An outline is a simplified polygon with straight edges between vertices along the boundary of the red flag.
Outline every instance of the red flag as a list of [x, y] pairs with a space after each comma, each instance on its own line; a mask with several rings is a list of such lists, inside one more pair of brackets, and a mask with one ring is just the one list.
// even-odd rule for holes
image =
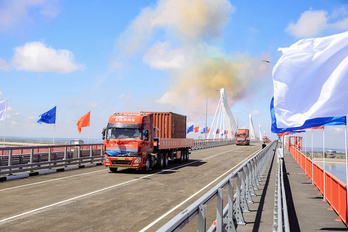
[[316, 127], [307, 128], [304, 130], [313, 129], [324, 129], [324, 126], [320, 126]]
[[90, 112], [92, 111], [89, 111], [89, 112], [81, 117], [77, 122], [78, 130], [80, 134], [81, 132], [81, 128], [84, 127], [90, 126]]
[[194, 133], [200, 132], [199, 131], [199, 127], [194, 127]]

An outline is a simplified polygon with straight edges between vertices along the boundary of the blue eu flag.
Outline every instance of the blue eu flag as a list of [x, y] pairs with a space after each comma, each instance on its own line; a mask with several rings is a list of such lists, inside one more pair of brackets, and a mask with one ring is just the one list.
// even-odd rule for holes
[[54, 107], [48, 111], [38, 116], [40, 117], [37, 122], [38, 123], [40, 123], [55, 124], [56, 116], [56, 106]]

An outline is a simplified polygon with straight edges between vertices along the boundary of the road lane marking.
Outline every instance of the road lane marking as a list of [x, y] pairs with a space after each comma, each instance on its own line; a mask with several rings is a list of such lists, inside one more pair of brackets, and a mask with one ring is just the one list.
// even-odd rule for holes
[[[79, 174], [71, 176], [64, 177], [58, 178], [53, 179], [39, 182], [35, 182], [35, 183], [28, 184], [12, 187], [7, 188], [3, 189], [0, 189], [0, 193], [2, 191], [11, 190], [23, 187], [27, 187], [29, 186], [41, 184], [49, 182], [56, 181], [69, 178], [81, 176], [89, 174], [93, 174], [97, 172], [105, 171], [107, 169], [102, 169], [104, 170], [101, 170], [90, 172]], [[217, 156], [217, 155], [213, 155], [215, 156], [211, 156], [210, 158]], [[237, 150], [239, 149], [234, 149]], [[221, 154], [217, 154], [219, 155]]]
[[[208, 157], [188, 163], [168, 169], [167, 169], [151, 174], [135, 179], [124, 182], [104, 188], [88, 193], [55, 203], [42, 207], [32, 210], [16, 215], [3, 219], [0, 220], [0, 224], [1, 223], [27, 215], [33, 213], [46, 209], [59, 205], [88, 196], [108, 190], [113, 188], [133, 182], [153, 176], [161, 173], [166, 172], [169, 170], [173, 170], [177, 168], [183, 167], [198, 162], [220, 155], [237, 150], [238, 149], [236, 149], [231, 151], [231, 150], [224, 152]], [[210, 184], [207, 186], [203, 188], [207, 188]], [[201, 191], [204, 189], [200, 190]], [[195, 195], [191, 196], [192, 197]], [[178, 207], [181, 205], [177, 206]]]
[[41, 184], [54, 181], [70, 178], [80, 176], [90, 174], [94, 174], [92, 173], [104, 171], [106, 170], [104, 169], [102, 170], [101, 170], [90, 172], [80, 174], [64, 177], [48, 180], [43, 181], [39, 182], [32, 183], [18, 186], [6, 188], [4, 189], [0, 189], [0, 193], [2, 191], [15, 189], [18, 188], [30, 186], [34, 185]]
[[260, 149], [254, 153], [253, 154], [249, 156], [238, 164], [236, 165], [232, 168], [227, 171], [211, 182], [207, 185], [191, 196], [173, 208], [163, 215], [147, 226], [138, 232], [143, 232], [145, 231], [161, 220], [169, 214], [188, 201], [208, 187], [215, 182], [228, 173], [243, 163], [255, 154], [260, 151]]

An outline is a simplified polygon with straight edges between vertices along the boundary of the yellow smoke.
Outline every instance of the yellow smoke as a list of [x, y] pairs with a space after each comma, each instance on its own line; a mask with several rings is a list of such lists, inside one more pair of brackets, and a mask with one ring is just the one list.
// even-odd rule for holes
[[[143, 61], [153, 68], [167, 71], [170, 79], [170, 86], [163, 88], [169, 90], [159, 99], [154, 101], [159, 104], [167, 104], [180, 108], [194, 121], [205, 114], [205, 105], [208, 98], [210, 105], [218, 106], [219, 94], [216, 90], [225, 88], [230, 106], [248, 96], [252, 95], [254, 81], [270, 74], [270, 69], [263, 64], [260, 57], [252, 57], [247, 53], [243, 54], [236, 52], [232, 56], [220, 51], [219, 47], [213, 45], [220, 39], [234, 9], [228, 0], [159, 0], [155, 8], [145, 8], [118, 39], [115, 48], [120, 60], [125, 57], [130, 57], [137, 53], [143, 54]], [[165, 32], [165, 41], [154, 41], [154, 34], [159, 30]], [[209, 113], [214, 113], [215, 109], [209, 108]]]

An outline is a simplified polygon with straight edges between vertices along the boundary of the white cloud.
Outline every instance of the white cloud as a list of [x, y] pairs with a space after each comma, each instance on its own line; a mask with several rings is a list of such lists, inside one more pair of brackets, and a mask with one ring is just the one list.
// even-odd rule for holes
[[39, 119], [39, 117], [35, 116], [29, 116], [28, 119], [34, 120], [35, 119]]
[[313, 37], [319, 35], [323, 31], [330, 29], [337, 30], [348, 30], [348, 5], [342, 5], [337, 8], [330, 14], [324, 10], [316, 11], [311, 9], [302, 13], [300, 17], [296, 23], [291, 22], [285, 30], [289, 34], [299, 38], [304, 38]]
[[178, 94], [175, 92], [171, 92], [167, 91], [160, 99], [156, 100], [155, 99], [155, 103], [166, 104], [175, 104], [178, 98]]
[[16, 121], [11, 121], [11, 124], [14, 125], [20, 124]]
[[335, 136], [336, 135], [342, 133], [343, 129], [342, 128], [328, 127], [327, 126], [328, 131], [332, 132]]
[[58, 1], [60, 0], [26, 0], [22, 1], [16, 0], [9, 0], [2, 4], [3, 8], [0, 9], [0, 26], [11, 26], [19, 23], [25, 20], [31, 20], [30, 13], [32, 8], [39, 8], [42, 15], [52, 17], [56, 17], [59, 12]]
[[74, 56], [71, 51], [67, 50], [56, 50], [50, 47], [48, 47], [44, 44], [40, 42], [27, 42], [23, 47], [19, 47], [15, 48], [15, 54], [11, 61], [11, 64], [15, 69], [20, 70], [39, 72], [45, 72], [68, 73], [76, 70], [85, 68], [85, 65], [77, 64], [74, 60]]
[[7, 106], [7, 110], [8, 112], [15, 111], [15, 109], [9, 106]]
[[256, 110], [254, 110], [249, 114], [254, 115], [260, 115], [260, 112], [259, 111], [255, 109]]
[[2, 58], [0, 58], [0, 70], [2, 70], [9, 71], [10, 69], [10, 67], [6, 60]]
[[99, 104], [95, 101], [96, 102], [86, 103], [86, 104], [91, 107], [97, 107], [98, 105]]
[[112, 63], [111, 61], [110, 68], [115, 69], [122, 69], [123, 68], [123, 64], [122, 63], [117, 61], [113, 61]]
[[310, 10], [303, 13], [296, 23], [291, 22], [287, 28], [284, 30], [295, 37], [310, 37], [314, 36], [318, 34], [323, 30], [327, 29], [328, 25], [327, 24], [327, 14], [329, 13], [323, 10], [319, 11], [314, 11]]
[[186, 57], [185, 50], [183, 49], [171, 49], [171, 48], [168, 42], [164, 42], [162, 43], [158, 43], [156, 44], [147, 51], [144, 55], [143, 60], [144, 62], [149, 64], [152, 68], [166, 70], [175, 69], [179, 69], [184, 65], [188, 58]]

